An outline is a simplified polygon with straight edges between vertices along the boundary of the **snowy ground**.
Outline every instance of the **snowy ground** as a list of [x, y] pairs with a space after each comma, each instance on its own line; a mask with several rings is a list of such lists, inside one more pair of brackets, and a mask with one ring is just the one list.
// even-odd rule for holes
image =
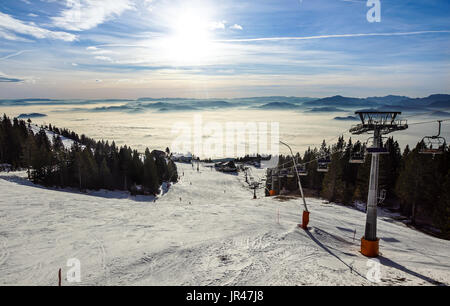
[[[48, 130], [49, 129], [44, 129], [47, 136], [47, 137], [52, 144], [53, 142], [53, 137], [56, 136], [60, 136], [62, 142], [65, 148], [70, 150], [75, 141], [73, 141], [73, 140], [60, 135]], [[35, 124], [30, 124], [31, 129], [35, 135], [39, 133], [41, 129], [41, 127]], [[80, 146], [83, 147], [85, 146]]]
[[[88, 195], [65, 191], [51, 190], [34, 186], [15, 173], [0, 173], [0, 284], [43, 285], [57, 285], [57, 270], [62, 267], [63, 275], [70, 269], [66, 265], [68, 258], [78, 258], [81, 263], [81, 285], [306, 285], [426, 285], [450, 283], [450, 242], [425, 235], [387, 217], [379, 217], [379, 230], [381, 255], [381, 283], [372, 283], [365, 277], [370, 268], [367, 259], [359, 253], [359, 239], [363, 234], [365, 214], [357, 210], [332, 204], [324, 204], [318, 199], [308, 199], [311, 216], [309, 232], [299, 229], [301, 209], [299, 200], [281, 201], [263, 196], [263, 190], [259, 191], [257, 200], [252, 200], [253, 192], [246, 187], [243, 175], [222, 174], [201, 166], [199, 174], [190, 165], [178, 164], [182, 180], [154, 202], [153, 198], [143, 197], [133, 198], [119, 192], [97, 192]], [[69, 285], [64, 279], [62, 285]]]

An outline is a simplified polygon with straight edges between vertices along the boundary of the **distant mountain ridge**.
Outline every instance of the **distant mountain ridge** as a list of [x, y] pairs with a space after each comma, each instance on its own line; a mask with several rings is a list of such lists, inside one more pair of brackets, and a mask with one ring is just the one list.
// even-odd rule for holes
[[[393, 110], [409, 112], [420, 111], [443, 111], [450, 110], [450, 94], [433, 94], [426, 97], [418, 98], [412, 98], [400, 95], [375, 96], [364, 98], [347, 97], [340, 95], [320, 98], [277, 96], [255, 97], [224, 99], [164, 98], [141, 98], [132, 100], [128, 99], [69, 100], [40, 99], [0, 99], [0, 105], [7, 106], [70, 105], [79, 106], [68, 111], [80, 111], [84, 109], [79, 107], [92, 105], [92, 108], [86, 108], [86, 111], [97, 112], [121, 112], [133, 113], [145, 111], [168, 112], [213, 110], [237, 108], [268, 110], [287, 110], [313, 112], [329, 112], [352, 111], [360, 109], [373, 109], [378, 111], [387, 110]], [[110, 105], [99, 105], [109, 103]]]
[[20, 119], [37, 118], [44, 117], [48, 116], [46, 114], [38, 113], [24, 113], [20, 114], [17, 118]]

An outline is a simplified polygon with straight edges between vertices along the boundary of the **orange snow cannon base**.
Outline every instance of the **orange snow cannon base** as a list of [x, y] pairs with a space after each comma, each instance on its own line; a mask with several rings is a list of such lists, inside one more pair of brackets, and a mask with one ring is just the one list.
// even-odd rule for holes
[[307, 211], [303, 211], [302, 221], [301, 228], [305, 229], [306, 231], [309, 221], [309, 217], [310, 213]]
[[361, 239], [361, 252], [364, 256], [371, 257], [378, 257], [379, 255], [379, 239], [378, 237], [376, 241], [373, 241], [365, 240], [363, 236]]

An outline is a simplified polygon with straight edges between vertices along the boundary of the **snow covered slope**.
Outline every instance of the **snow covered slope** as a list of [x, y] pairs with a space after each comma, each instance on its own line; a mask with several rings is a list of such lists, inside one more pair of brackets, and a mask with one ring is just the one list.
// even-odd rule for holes
[[[63, 144], [66, 149], [71, 149], [71, 148], [75, 141], [71, 139], [65, 137], [61, 135], [59, 135], [61, 138], [61, 140]], [[53, 143], [53, 138], [54, 136], [58, 136], [58, 134], [55, 133], [46, 129], [45, 130], [46, 134], [50, 142]], [[35, 124], [30, 124], [30, 127], [32, 131], [35, 135], [38, 134], [41, 128], [41, 127]]]
[[[261, 190], [257, 200], [252, 199], [252, 191], [245, 187], [244, 177], [220, 173], [202, 166], [199, 173], [188, 164], [178, 164], [181, 181], [153, 203], [153, 198], [134, 198], [118, 192], [98, 192], [88, 195], [65, 191], [51, 190], [34, 186], [15, 173], [0, 173], [0, 284], [57, 285], [57, 269], [63, 268], [63, 277], [69, 269], [66, 265], [68, 258], [78, 258], [81, 263], [81, 284], [112, 285], [124, 284], [137, 285], [378, 285], [366, 279], [368, 260], [359, 253], [359, 239], [363, 234], [365, 214], [353, 209], [331, 204], [322, 204], [321, 200], [307, 199], [311, 212], [310, 231], [303, 231], [296, 226], [300, 221], [301, 209], [299, 200], [282, 201], [264, 197]], [[380, 285], [450, 284], [450, 241], [441, 240], [413, 230], [386, 217], [379, 218], [381, 277]], [[62, 285], [71, 285], [64, 280]]]

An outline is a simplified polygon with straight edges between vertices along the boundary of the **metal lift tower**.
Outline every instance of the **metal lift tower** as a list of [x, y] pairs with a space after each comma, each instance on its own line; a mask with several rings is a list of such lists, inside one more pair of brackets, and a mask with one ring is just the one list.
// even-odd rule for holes
[[361, 253], [366, 256], [371, 257], [376, 257], [379, 253], [379, 240], [377, 236], [377, 215], [378, 193], [379, 159], [379, 155], [388, 152], [382, 145], [382, 136], [397, 131], [405, 130], [408, 128], [407, 121], [397, 120], [397, 116], [402, 112], [391, 112], [359, 111], [354, 114], [359, 115], [362, 123], [352, 127], [350, 130], [351, 134], [358, 135], [368, 133], [373, 133], [373, 142], [372, 147], [367, 147], [367, 152], [372, 155], [370, 177], [366, 217], [365, 234], [361, 241]]

